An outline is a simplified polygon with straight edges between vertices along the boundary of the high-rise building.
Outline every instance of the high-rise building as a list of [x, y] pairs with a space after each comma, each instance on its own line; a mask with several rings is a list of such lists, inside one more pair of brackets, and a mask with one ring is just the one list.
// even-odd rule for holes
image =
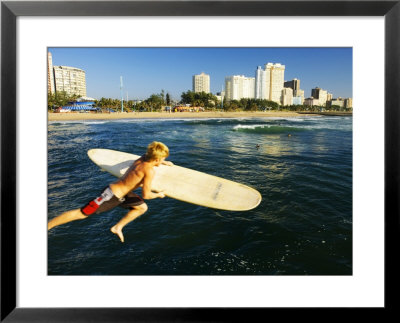
[[284, 87], [287, 88], [291, 88], [293, 91], [293, 104], [298, 105], [302, 105], [304, 102], [304, 91], [300, 89], [300, 80], [295, 78], [294, 80], [284, 82]]
[[284, 87], [284, 77], [285, 65], [269, 63], [264, 65], [264, 70], [258, 65], [255, 75], [255, 99], [264, 99], [276, 102], [280, 104], [282, 103], [281, 100], [282, 91]]
[[62, 66], [53, 66], [54, 71], [55, 91], [60, 92], [65, 91], [69, 95], [76, 95], [86, 97], [86, 86], [85, 71], [74, 67]]
[[327, 101], [328, 95], [327, 91], [325, 90], [323, 90], [317, 87], [317, 88], [312, 89], [311, 94], [311, 96], [319, 101], [319, 105], [325, 106]]
[[210, 76], [202, 72], [201, 74], [193, 76], [193, 92], [201, 92], [210, 93]]
[[344, 104], [345, 108], [349, 109], [353, 108], [352, 99], [353, 98], [347, 98], [346, 100], [345, 98], [345, 102]]
[[47, 69], [48, 87], [48, 93], [53, 94], [55, 93], [54, 81], [54, 77], [52, 61], [52, 56], [50, 52], [48, 52], [47, 59]]
[[258, 99], [262, 99], [269, 100], [269, 87], [270, 73], [267, 74], [267, 71], [262, 69], [261, 66], [258, 66], [255, 75], [255, 98]]
[[287, 88], [291, 88], [293, 91], [293, 95], [294, 97], [301, 96], [304, 98], [304, 92], [300, 87], [300, 80], [295, 78], [296, 79], [294, 79], [290, 81], [285, 81], [284, 83], [284, 87]]
[[230, 101], [231, 100], [239, 100], [243, 98], [255, 98], [255, 78], [250, 77], [246, 77], [243, 75], [235, 75], [231, 76], [225, 78], [225, 90], [226, 100]]
[[327, 98], [327, 91], [323, 90], [321, 90], [320, 93], [319, 97], [319, 101], [320, 105], [326, 106]]
[[281, 104], [281, 97], [282, 91], [284, 87], [284, 77], [285, 65], [282, 65], [279, 63], [276, 64], [268, 63], [265, 65], [265, 69], [267, 72], [267, 77], [269, 71], [270, 78], [269, 84], [267, 80], [267, 86], [269, 85], [269, 100]]
[[281, 101], [283, 106], [289, 106], [293, 105], [293, 89], [291, 88], [284, 88], [282, 91], [282, 96]]
[[297, 96], [297, 90], [300, 90], [300, 80], [299, 80], [295, 78], [296, 79], [294, 79], [290, 81], [285, 81], [284, 83], [284, 87], [287, 88], [291, 88], [293, 91], [293, 95], [296, 96]]

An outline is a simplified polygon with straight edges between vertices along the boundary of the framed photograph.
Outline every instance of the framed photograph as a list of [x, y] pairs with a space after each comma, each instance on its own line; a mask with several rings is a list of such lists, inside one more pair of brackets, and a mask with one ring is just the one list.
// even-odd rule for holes
[[[395, 306], [392, 296], [399, 279], [393, 273], [398, 235], [399, 110], [400, 4], [396, 1], [134, 1], [112, 2], [4, 1], [2, 5], [1, 88], [2, 188], [1, 197], [1, 320], [6, 322], [35, 321], [67, 322], [186, 321], [234, 321], [243, 315], [263, 315], [270, 309], [329, 308], [369, 308], [393, 310]], [[86, 150], [93, 148], [108, 148], [142, 154], [153, 137], [168, 144], [172, 161], [178, 165], [229, 178], [259, 189], [262, 197], [255, 212], [234, 213], [203, 208], [208, 202], [194, 201], [191, 207], [178, 200], [149, 202], [149, 216], [135, 220], [135, 230], [104, 232], [123, 213], [117, 211], [106, 217], [89, 218], [84, 226], [74, 221], [67, 229], [57, 228], [47, 231], [46, 222], [77, 203], [85, 212], [94, 207], [89, 201], [90, 195], [112, 178], [87, 159]], [[78, 101], [66, 104], [51, 100], [51, 86], [61, 86], [46, 73], [50, 65], [65, 74], [72, 65], [74, 76], [82, 74], [80, 63], [85, 61], [86, 81], [97, 85], [98, 91], [82, 92]], [[263, 75], [282, 72], [286, 65], [285, 92], [277, 98], [256, 88]], [[130, 115], [158, 111], [157, 119], [94, 117], [91, 95], [96, 98], [97, 109], [112, 115], [114, 109]], [[254, 94], [255, 101], [235, 99], [234, 75], [238, 74]], [[195, 103], [182, 88], [199, 92], [200, 78], [207, 92], [216, 93], [213, 107], [199, 97]], [[297, 115], [294, 99], [301, 99], [302, 84], [306, 90], [307, 116]], [[70, 108], [83, 112], [76, 121], [47, 112]], [[209, 118], [170, 118], [164, 115], [200, 113], [204, 107], [213, 113]], [[285, 111], [271, 119], [246, 119], [249, 115], [267, 114], [281, 106]], [[224, 108], [230, 111], [241, 109], [248, 111], [235, 119], [223, 119]], [[116, 98], [120, 93], [121, 101], [110, 102], [101, 93]], [[207, 88], [207, 72], [217, 85]], [[207, 165], [206, 157], [211, 150], [213, 162]], [[189, 85], [174, 88], [184, 78]], [[213, 196], [223, 194], [220, 183]], [[128, 84], [137, 92], [127, 94]], [[230, 63], [234, 71], [223, 68]], [[158, 98], [165, 103], [158, 107]]]

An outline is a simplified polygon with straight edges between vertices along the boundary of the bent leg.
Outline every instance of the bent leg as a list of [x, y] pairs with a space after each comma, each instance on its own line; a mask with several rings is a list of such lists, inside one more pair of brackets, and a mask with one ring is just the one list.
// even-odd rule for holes
[[49, 230], [56, 226], [67, 223], [73, 221], [88, 218], [81, 211], [81, 209], [77, 209], [69, 211], [68, 211], [54, 218], [48, 222], [48, 230]]
[[120, 238], [121, 242], [124, 242], [124, 237], [122, 233], [122, 231], [123, 227], [141, 215], [145, 213], [148, 209], [147, 205], [144, 203], [140, 205], [132, 207], [132, 210], [126, 214], [126, 216], [122, 218], [119, 222], [110, 229], [112, 233], [116, 234]]

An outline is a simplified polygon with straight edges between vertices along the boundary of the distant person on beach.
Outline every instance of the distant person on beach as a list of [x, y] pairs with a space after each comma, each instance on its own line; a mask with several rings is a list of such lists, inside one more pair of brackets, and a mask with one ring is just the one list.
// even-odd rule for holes
[[[174, 163], [165, 160], [169, 155], [169, 150], [167, 146], [160, 142], [153, 142], [148, 145], [146, 154], [135, 161], [122, 177], [115, 182], [106, 187], [100, 195], [86, 204], [83, 208], [68, 211], [54, 218], [48, 222], [48, 231], [56, 226], [76, 220], [85, 219], [94, 213], [99, 214], [112, 209], [118, 206], [130, 210], [118, 223], [111, 228], [111, 232], [115, 234], [120, 238], [121, 242], [125, 242], [122, 232], [123, 227], [147, 211], [148, 207], [144, 201], [146, 199], [165, 198], [164, 192], [152, 192], [151, 185], [155, 172], [153, 168], [162, 164], [172, 166]], [[142, 197], [132, 192], [142, 185]]]

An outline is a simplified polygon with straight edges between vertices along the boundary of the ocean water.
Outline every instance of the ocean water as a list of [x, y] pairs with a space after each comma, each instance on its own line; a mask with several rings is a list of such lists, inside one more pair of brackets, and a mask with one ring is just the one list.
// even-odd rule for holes
[[65, 211], [81, 207], [115, 179], [92, 163], [87, 156], [87, 150], [94, 148], [106, 148], [140, 154], [144, 153], [147, 145], [154, 140], [164, 142], [170, 149], [170, 160], [178, 165], [191, 168], [236, 181], [253, 187], [261, 193], [263, 200], [257, 208], [244, 212], [221, 211], [182, 202], [168, 198], [149, 200], [147, 212], [124, 228], [125, 244], [108, 230], [127, 212], [121, 208], [53, 228], [48, 234], [48, 275], [352, 275], [352, 117], [303, 116], [291, 118], [268, 118], [159, 120], [147, 119], [135, 120], [49, 122], [48, 128], [48, 219], [52, 218]]

